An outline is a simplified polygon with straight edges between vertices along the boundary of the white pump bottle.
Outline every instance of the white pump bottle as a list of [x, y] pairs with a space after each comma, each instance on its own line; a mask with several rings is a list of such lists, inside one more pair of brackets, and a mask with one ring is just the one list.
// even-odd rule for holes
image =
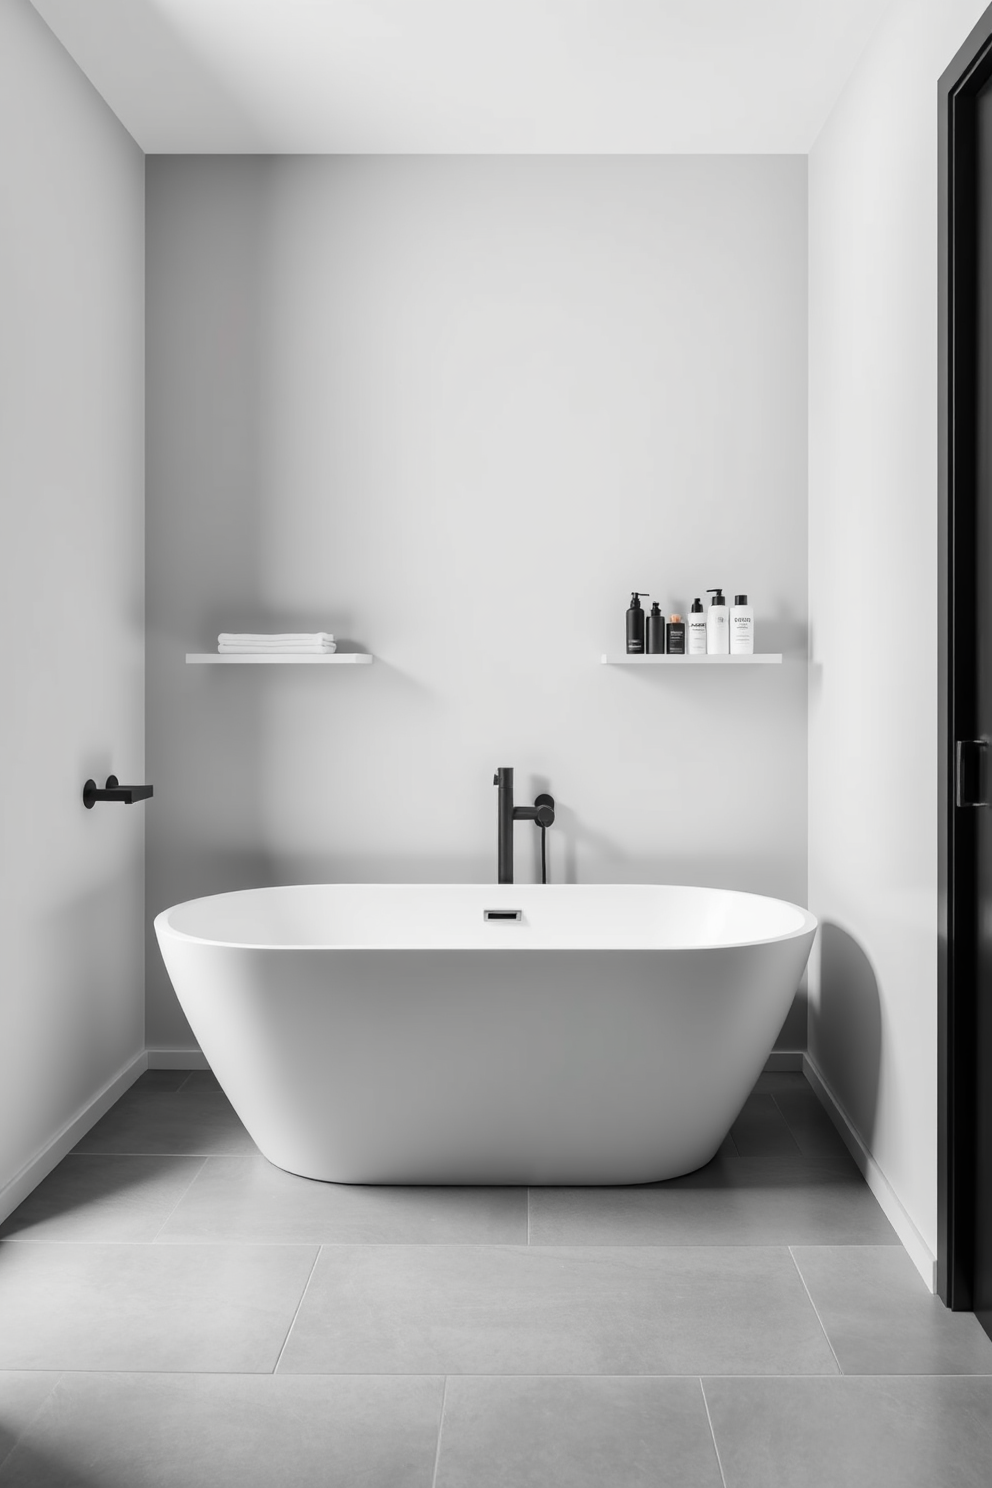
[[707, 590], [712, 596], [707, 616], [707, 655], [729, 654], [729, 634], [728, 613], [725, 599], [721, 587], [714, 590]]

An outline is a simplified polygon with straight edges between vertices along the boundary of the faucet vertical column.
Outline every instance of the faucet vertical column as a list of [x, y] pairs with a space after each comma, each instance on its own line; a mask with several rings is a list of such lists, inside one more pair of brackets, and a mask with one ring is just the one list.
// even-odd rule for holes
[[498, 788], [498, 883], [513, 883], [513, 830], [514, 810], [513, 767], [500, 767], [494, 776], [494, 783]]

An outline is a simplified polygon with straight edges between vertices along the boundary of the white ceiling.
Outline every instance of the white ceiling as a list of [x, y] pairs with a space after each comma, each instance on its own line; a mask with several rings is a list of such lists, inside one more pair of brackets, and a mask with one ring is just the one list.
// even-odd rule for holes
[[36, 8], [145, 151], [155, 153], [263, 152], [310, 153], [633, 153], [807, 152], [890, 0], [32, 0]]

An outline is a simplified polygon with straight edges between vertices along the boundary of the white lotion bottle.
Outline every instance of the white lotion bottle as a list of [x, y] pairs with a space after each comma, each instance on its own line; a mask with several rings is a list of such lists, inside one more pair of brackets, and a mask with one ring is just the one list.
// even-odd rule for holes
[[726, 602], [721, 587], [705, 591], [713, 595], [706, 618], [707, 655], [729, 654], [729, 629]]
[[701, 600], [697, 596], [692, 604], [687, 623], [687, 650], [689, 655], [705, 655], [707, 650], [707, 637], [706, 618]]
[[752, 655], [754, 648], [754, 636], [753, 611], [748, 606], [746, 594], [737, 594], [730, 615], [730, 654], [735, 655]]

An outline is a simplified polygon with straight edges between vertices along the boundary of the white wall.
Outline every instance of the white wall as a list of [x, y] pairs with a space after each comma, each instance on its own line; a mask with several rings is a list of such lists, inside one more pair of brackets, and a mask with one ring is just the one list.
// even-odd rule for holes
[[3, 719], [0, 741], [0, 910], [3, 975], [0, 985], [0, 1213], [15, 1177], [143, 1047], [143, 807], [83, 809], [80, 792], [87, 777], [143, 778], [143, 159], [138, 149], [26, 0], [3, 0], [0, 11], [0, 616]]
[[812, 659], [810, 674], [809, 905], [825, 924], [821, 958], [811, 972], [809, 1050], [931, 1255], [936, 1251], [937, 645], [937, 80], [983, 10], [987, 0], [897, 0], [810, 155], [810, 588]]
[[[560, 803], [551, 849], [553, 879], [730, 884], [806, 900], [806, 163], [803, 157], [148, 158], [148, 760], [161, 808], [149, 816], [148, 909], [231, 887], [293, 880], [491, 880], [495, 877], [496, 766], [516, 766], [519, 800], [546, 786]], [[682, 672], [603, 668], [599, 653], [623, 648], [625, 607], [635, 585], [684, 613], [694, 595], [717, 583], [752, 597], [759, 649], [786, 651], [784, 667]], [[215, 647], [218, 629], [326, 628], [379, 658], [367, 669], [187, 668], [183, 653]], [[149, 1046], [192, 1042], [152, 946], [149, 958]], [[517, 877], [534, 877], [536, 832], [518, 828]], [[782, 1042], [803, 1042], [804, 1009]]]

